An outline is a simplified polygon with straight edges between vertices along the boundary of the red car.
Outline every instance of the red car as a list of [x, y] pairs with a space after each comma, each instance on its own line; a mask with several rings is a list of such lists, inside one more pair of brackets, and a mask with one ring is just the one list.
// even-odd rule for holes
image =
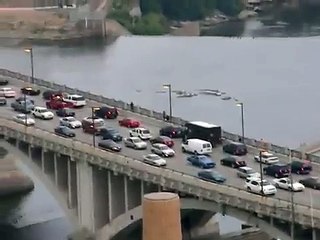
[[140, 126], [140, 122], [134, 119], [130, 118], [125, 118], [121, 120], [119, 120], [119, 125], [122, 126], [130, 128], [136, 128]]
[[160, 143], [164, 144], [171, 148], [172, 147], [174, 146], [174, 142], [173, 141], [170, 137], [164, 136], [160, 136], [156, 137], [152, 139], [150, 139], [151, 144]]
[[60, 96], [54, 96], [56, 97], [52, 97], [49, 101], [46, 102], [46, 106], [48, 109], [52, 109], [56, 110], [66, 108], [71, 108], [75, 106], [71, 103], [64, 102]]

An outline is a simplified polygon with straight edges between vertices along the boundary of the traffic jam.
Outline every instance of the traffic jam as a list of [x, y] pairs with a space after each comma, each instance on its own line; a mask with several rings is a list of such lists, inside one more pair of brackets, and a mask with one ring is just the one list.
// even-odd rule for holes
[[[237, 187], [245, 189], [249, 192], [266, 196], [275, 195], [279, 189], [294, 192], [302, 192], [307, 188], [320, 190], [320, 182], [318, 176], [312, 176], [312, 165], [309, 161], [294, 160], [289, 163], [280, 161], [279, 157], [267, 151], [260, 151], [255, 157], [249, 157], [247, 146], [242, 143], [223, 140], [221, 127], [201, 121], [188, 122], [183, 126], [168, 125], [158, 130], [156, 137], [147, 127], [143, 127], [141, 121], [131, 117], [124, 117], [120, 119], [118, 108], [107, 106], [91, 107], [91, 114], [78, 120], [78, 116], [88, 103], [83, 96], [72, 94], [66, 94], [62, 92], [53, 90], [41, 91], [32, 87], [21, 88], [19, 93], [15, 88], [7, 87], [0, 88], [0, 106], [4, 108], [11, 108], [13, 113], [12, 120], [29, 127], [33, 127], [37, 121], [49, 121], [53, 119], [58, 119], [58, 126], [54, 126], [53, 132], [59, 137], [70, 138], [76, 138], [80, 131], [97, 139], [97, 147], [104, 150], [114, 152], [122, 152], [124, 148], [130, 148], [134, 150], [147, 150], [147, 154], [142, 156], [142, 162], [157, 167], [166, 167], [170, 158], [174, 158], [179, 148], [179, 155], [184, 154], [186, 158], [186, 163], [198, 170], [196, 176], [203, 180], [218, 184], [226, 183], [230, 174], [223, 174], [216, 170], [218, 165], [229, 168], [238, 179], [243, 179]], [[213, 149], [219, 147], [223, 150], [222, 159], [213, 159]], [[44, 106], [38, 106], [34, 97], [42, 96]], [[116, 121], [119, 127], [110, 127], [107, 121]], [[127, 129], [127, 137], [120, 133], [119, 128]], [[3, 86], [9, 83], [0, 83]], [[301, 177], [292, 177], [293, 174]]]

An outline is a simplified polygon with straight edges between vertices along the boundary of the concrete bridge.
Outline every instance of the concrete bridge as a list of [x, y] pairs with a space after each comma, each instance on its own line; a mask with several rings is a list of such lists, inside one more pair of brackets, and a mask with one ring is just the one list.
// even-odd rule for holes
[[[52, 133], [53, 128], [58, 122], [57, 118], [51, 121], [37, 121], [35, 127], [27, 128], [3, 117], [12, 115], [12, 111], [8, 108], [1, 108], [0, 129], [0, 136], [8, 142], [20, 149], [31, 157], [39, 175], [46, 185], [56, 198], [67, 214], [74, 222], [87, 227], [97, 234], [100, 239], [109, 239], [125, 228], [138, 221], [141, 217], [140, 205], [143, 194], [156, 191], [174, 191], [185, 197], [182, 201], [183, 209], [207, 211], [209, 216], [217, 212], [232, 216], [259, 227], [275, 237], [283, 239], [290, 239], [289, 233], [279, 226], [291, 221], [291, 209], [290, 194], [282, 191], [274, 197], [266, 198], [246, 192], [232, 170], [217, 166], [218, 170], [228, 177], [227, 183], [223, 185], [212, 184], [201, 180], [195, 177], [197, 170], [183, 162], [186, 155], [177, 152], [177, 157], [168, 161], [168, 169], [161, 169], [146, 165], [140, 161], [143, 153], [125, 148], [121, 154], [115, 154], [92, 147], [92, 138], [80, 131], [75, 140], [58, 137]], [[317, 240], [317, 229], [320, 229], [320, 202], [316, 200], [310, 205], [310, 196], [317, 199], [317, 192], [306, 190], [307, 193], [295, 194], [295, 221], [298, 227], [313, 228], [313, 240]], [[154, 134], [166, 123], [122, 110], [119, 115], [126, 116], [133, 116], [142, 121]], [[0, 75], [6, 75], [16, 89], [29, 84], [19, 80], [29, 81], [30, 77], [0, 69]], [[97, 102], [89, 101], [89, 107], [78, 111], [76, 116], [80, 118], [90, 115], [90, 107], [100, 105], [104, 98], [100, 95]], [[58, 85], [35, 78], [37, 83], [55, 88]], [[224, 157], [220, 148], [216, 148], [214, 154], [217, 159]], [[248, 155], [249, 160], [258, 150], [253, 147]], [[117, 121], [108, 120], [108, 126], [116, 126]], [[61, 85], [67, 92], [78, 91]], [[40, 98], [35, 98], [37, 106], [43, 104]], [[287, 157], [283, 155], [278, 155], [282, 161], [288, 161]], [[319, 175], [318, 165], [314, 164], [314, 171]], [[87, 93], [86, 98], [93, 99], [93, 94]], [[127, 134], [127, 130], [120, 128], [121, 133]], [[207, 216], [198, 221], [204, 223]], [[175, 146], [180, 146], [178, 141]]]

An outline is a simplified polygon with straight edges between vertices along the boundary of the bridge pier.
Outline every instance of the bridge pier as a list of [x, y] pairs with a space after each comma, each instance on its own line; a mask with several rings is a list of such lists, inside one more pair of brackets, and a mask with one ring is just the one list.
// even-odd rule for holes
[[319, 240], [320, 238], [320, 230], [313, 228], [312, 231], [312, 240]]
[[68, 208], [72, 209], [75, 208], [77, 212], [78, 211], [77, 204], [77, 177], [76, 166], [76, 162], [73, 160], [75, 159], [69, 158], [71, 159], [67, 162], [68, 172]]
[[110, 213], [110, 219], [113, 219], [122, 214], [125, 212], [125, 194], [124, 179], [123, 175], [116, 175], [110, 171], [109, 170], [108, 179], [111, 192], [111, 202], [110, 207], [111, 205], [111, 209], [108, 210], [112, 213]]
[[55, 181], [56, 186], [62, 191], [65, 192], [69, 191], [68, 190], [68, 165], [69, 157], [65, 155], [58, 155], [58, 157], [55, 153], [54, 162]]
[[54, 161], [55, 163], [56, 153], [49, 151], [43, 151], [43, 153], [41, 163], [41, 168], [44, 173], [49, 175], [54, 181], [55, 179], [55, 170], [54, 168], [55, 166]]
[[127, 205], [127, 209], [130, 210], [140, 205], [142, 200], [142, 191], [143, 181], [136, 179], [131, 179], [125, 176], [124, 176], [126, 180], [125, 181], [127, 185], [126, 186], [126, 190], [127, 200], [128, 198], [126, 205]]
[[78, 207], [78, 211], [79, 221], [80, 225], [84, 226], [90, 230], [90, 231], [94, 231], [95, 227], [94, 216], [94, 210], [93, 191], [92, 166], [87, 163], [86, 159], [77, 159], [77, 179], [78, 185], [77, 183]]

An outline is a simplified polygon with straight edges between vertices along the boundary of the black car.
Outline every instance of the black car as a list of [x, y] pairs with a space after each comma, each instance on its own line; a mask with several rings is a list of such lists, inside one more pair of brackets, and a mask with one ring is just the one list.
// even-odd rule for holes
[[172, 138], [182, 138], [185, 134], [185, 128], [183, 127], [170, 126], [166, 126], [166, 127], [160, 129], [159, 131], [159, 135], [164, 136], [166, 136]]
[[65, 126], [59, 126], [54, 129], [55, 134], [60, 135], [58, 136], [69, 137], [75, 137], [76, 135], [73, 130]]
[[112, 128], [101, 128], [100, 130], [100, 134], [103, 140], [109, 139], [114, 141], [117, 142], [122, 141], [122, 137], [123, 138], [117, 130]]
[[57, 95], [62, 96], [62, 92], [61, 91], [51, 90], [46, 90], [48, 91], [44, 91], [42, 95], [45, 100], [50, 100], [52, 96]]
[[100, 118], [107, 119], [113, 119], [117, 118], [118, 114], [118, 112], [117, 108], [113, 107], [110, 107], [105, 106], [101, 107], [97, 107], [93, 109], [95, 116], [96, 116]]
[[223, 151], [230, 154], [239, 156], [246, 155], [247, 153], [247, 147], [243, 143], [233, 142], [227, 142], [223, 147]]
[[117, 143], [110, 139], [106, 139], [108, 140], [103, 140], [98, 143], [98, 146], [103, 149], [108, 150], [110, 150], [116, 152], [120, 152], [121, 150], [121, 146], [117, 144]]
[[221, 165], [230, 166], [228, 167], [236, 168], [243, 167], [247, 165], [245, 161], [234, 157], [227, 157], [220, 160]]
[[3, 106], [7, 104], [7, 102], [6, 98], [2, 97], [0, 97], [0, 106]]
[[202, 171], [198, 172], [198, 177], [204, 180], [216, 183], [222, 183], [226, 181], [226, 178], [219, 173], [215, 171]]
[[73, 117], [75, 116], [75, 112], [71, 109], [67, 108], [61, 108], [56, 111], [56, 115], [60, 117]]
[[291, 165], [291, 169], [292, 173], [301, 174], [308, 174], [312, 171], [312, 167], [311, 163], [306, 161], [307, 162], [296, 161], [292, 161]]
[[320, 181], [318, 177], [310, 177], [308, 178], [302, 179], [298, 182], [304, 185], [306, 187], [318, 190], [320, 190]]
[[21, 93], [24, 94], [34, 96], [36, 96], [40, 94], [40, 90], [39, 89], [35, 89], [32, 87], [23, 87], [25, 88], [21, 88]]
[[0, 78], [0, 85], [3, 86], [8, 84], [10, 82], [6, 79], [2, 78]]
[[277, 163], [279, 164], [274, 164], [264, 168], [263, 170], [264, 174], [275, 177], [276, 178], [288, 177], [290, 173], [290, 165], [286, 164], [285, 164]]

